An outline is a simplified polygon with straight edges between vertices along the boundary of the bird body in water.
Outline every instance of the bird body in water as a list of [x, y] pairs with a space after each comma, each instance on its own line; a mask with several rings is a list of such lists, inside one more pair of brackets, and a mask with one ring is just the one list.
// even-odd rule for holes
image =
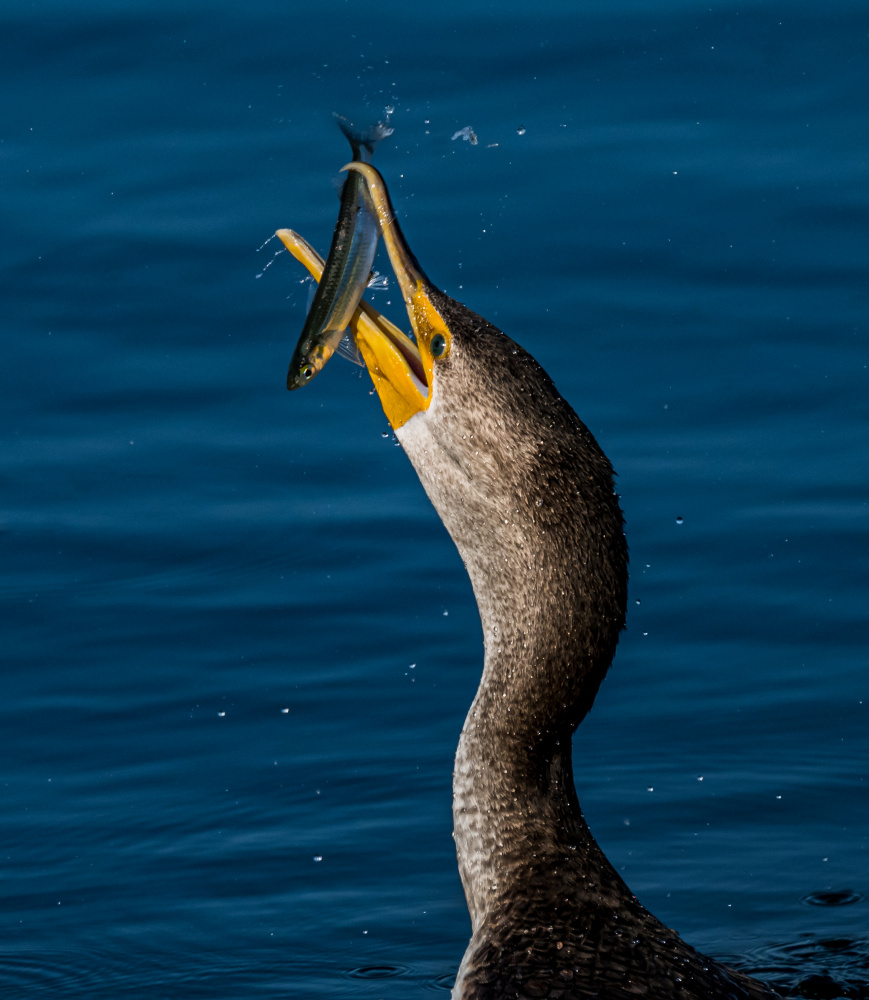
[[767, 987], [695, 951], [641, 906], [597, 845], [582, 815], [574, 785], [571, 741], [611, 663], [625, 619], [628, 559], [622, 519], [610, 461], [538, 363], [498, 329], [431, 285], [401, 234], [383, 179], [372, 166], [348, 164], [365, 178], [416, 338], [415, 353], [373, 323], [354, 333], [394, 431], [459, 551], [471, 579], [483, 626], [485, 657], [481, 682], [463, 727], [456, 756], [453, 786], [454, 832], [459, 868], [472, 922], [472, 935], [452, 992], [454, 1000], [689, 998], [746, 1000], [776, 997]]

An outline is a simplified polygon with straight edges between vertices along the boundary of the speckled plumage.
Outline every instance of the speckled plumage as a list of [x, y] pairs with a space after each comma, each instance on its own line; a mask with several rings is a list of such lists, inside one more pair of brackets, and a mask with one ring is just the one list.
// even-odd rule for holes
[[695, 952], [640, 905], [598, 847], [582, 817], [573, 780], [570, 738], [592, 703], [613, 656], [626, 612], [627, 550], [611, 465], [590, 433], [533, 358], [493, 326], [438, 291], [426, 289], [453, 335], [449, 356], [436, 362], [431, 403], [396, 432], [422, 483], [457, 546], [471, 578], [484, 630], [485, 662], [481, 683], [462, 730], [454, 771], [454, 837], [474, 932], [452, 992], [455, 1000], [530, 1000], [534, 998], [774, 998], [773, 991]]

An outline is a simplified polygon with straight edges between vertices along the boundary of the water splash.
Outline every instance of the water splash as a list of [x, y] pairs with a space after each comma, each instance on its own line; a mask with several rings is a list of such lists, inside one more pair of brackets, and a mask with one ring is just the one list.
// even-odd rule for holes
[[[254, 276], [257, 279], [261, 278], [269, 267], [273, 264], [276, 257], [283, 253], [287, 252], [282, 246], [281, 249], [275, 252], [271, 260], [269, 260], [259, 273]], [[262, 251], [270, 242], [276, 238], [276, 234], [272, 234], [262, 245], [256, 248], [256, 252]]]

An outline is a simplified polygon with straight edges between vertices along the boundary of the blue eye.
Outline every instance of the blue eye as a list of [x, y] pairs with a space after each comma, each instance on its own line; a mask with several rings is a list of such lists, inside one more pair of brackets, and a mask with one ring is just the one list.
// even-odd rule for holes
[[445, 354], [447, 347], [446, 339], [443, 335], [437, 334], [432, 339], [430, 346], [431, 355], [435, 358], [440, 358]]

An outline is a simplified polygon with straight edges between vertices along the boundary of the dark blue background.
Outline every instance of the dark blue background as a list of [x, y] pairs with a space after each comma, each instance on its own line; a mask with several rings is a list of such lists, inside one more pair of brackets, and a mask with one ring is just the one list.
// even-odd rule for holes
[[[6, 994], [96, 997], [405, 997], [447, 993], [470, 931], [451, 844], [450, 781], [454, 745], [479, 675], [483, 647], [472, 593], [459, 559], [387, 425], [365, 372], [336, 359], [311, 387], [289, 396], [283, 379], [308, 303], [300, 267], [266, 238], [289, 225], [326, 250], [337, 210], [333, 179], [348, 153], [330, 112], [372, 122], [391, 107], [395, 133], [376, 153], [411, 243], [430, 278], [531, 349], [601, 442], [618, 471], [632, 557], [630, 624], [595, 709], [575, 740], [580, 801], [601, 844], [643, 902], [696, 946], [788, 984], [827, 970], [841, 983], [869, 981], [867, 592], [869, 209], [869, 15], [865, 3], [668, 2], [402, 3], [33, 2], [0, 10], [0, 272], [2, 279], [0, 558], [2, 637], [0, 872], [0, 985]], [[807, 895], [845, 889], [865, 897], [850, 906], [811, 907]], [[392, 289], [370, 296], [388, 313]], [[471, 125], [480, 143], [451, 139]]]

